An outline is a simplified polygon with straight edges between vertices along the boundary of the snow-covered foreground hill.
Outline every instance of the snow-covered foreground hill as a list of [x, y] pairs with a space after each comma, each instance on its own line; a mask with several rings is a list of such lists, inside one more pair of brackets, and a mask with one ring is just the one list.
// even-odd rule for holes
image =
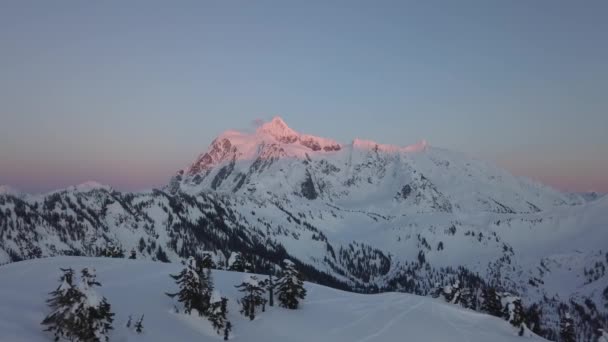
[[[346, 341], [350, 342], [377, 341], [465, 341], [469, 342], [543, 340], [537, 336], [518, 337], [516, 329], [503, 320], [454, 306], [432, 298], [400, 293], [388, 293], [372, 295], [354, 294], [314, 284], [306, 283], [308, 295], [299, 310], [290, 310], [271, 306], [252, 321], [238, 313], [236, 301], [240, 296], [234, 286], [242, 281], [243, 273], [220, 271], [213, 271], [215, 287], [229, 299], [229, 319], [234, 325], [231, 340], [255, 342], [290, 341]], [[0, 342], [34, 342], [51, 341], [53, 336], [44, 332], [40, 322], [48, 312], [45, 301], [58, 284], [59, 268], [71, 267], [77, 271], [85, 267], [95, 268], [102, 286], [98, 291], [108, 299], [116, 316], [110, 341], [218, 341], [222, 338], [215, 334], [207, 320], [196, 316], [188, 316], [173, 313], [175, 301], [163, 293], [176, 289], [168, 274], [179, 272], [181, 265], [122, 259], [73, 257], [57, 257], [13, 263], [0, 267]], [[137, 316], [144, 314], [144, 333], [140, 336], [124, 327], [129, 315]]]

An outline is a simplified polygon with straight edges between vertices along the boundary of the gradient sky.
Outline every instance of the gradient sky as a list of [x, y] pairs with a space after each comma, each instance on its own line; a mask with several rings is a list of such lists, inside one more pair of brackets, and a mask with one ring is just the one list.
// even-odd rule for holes
[[562, 189], [608, 191], [608, 1], [338, 1], [22, 1], [4, 0], [0, 2], [0, 183], [35, 192], [59, 188], [92, 179], [127, 191], [163, 185], [175, 171], [191, 163], [219, 133], [229, 128], [248, 129], [253, 120], [280, 115], [295, 130], [348, 142], [357, 137], [395, 144], [410, 144], [424, 138], [432, 145], [458, 150], [494, 162], [519, 175], [525, 175]]

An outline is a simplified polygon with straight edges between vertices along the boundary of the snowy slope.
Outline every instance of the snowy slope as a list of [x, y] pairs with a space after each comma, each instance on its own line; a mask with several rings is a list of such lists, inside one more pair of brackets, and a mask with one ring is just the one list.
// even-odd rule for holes
[[[293, 311], [276, 307], [270, 308], [252, 321], [239, 314], [235, 299], [240, 297], [234, 286], [242, 281], [243, 273], [214, 271], [213, 275], [216, 288], [229, 298], [229, 318], [234, 327], [231, 340], [256, 342], [288, 341], [401, 341], [405, 338], [414, 341], [452, 341], [456, 342], [521, 341], [516, 329], [503, 320], [450, 305], [431, 298], [405, 294], [389, 293], [374, 295], [355, 294], [307, 283], [308, 296], [299, 310]], [[59, 257], [14, 263], [0, 267], [0, 341], [23, 342], [49, 341], [52, 337], [43, 331], [40, 322], [47, 312], [45, 301], [48, 292], [56, 288], [60, 267], [71, 267], [77, 270], [86, 267], [95, 268], [102, 286], [98, 291], [107, 298], [116, 314], [111, 341], [221, 341], [204, 318], [172, 313], [174, 301], [163, 293], [174, 290], [175, 285], [168, 275], [181, 269], [180, 264], [166, 264], [135, 260], [70, 257]], [[138, 335], [124, 328], [129, 315], [137, 316], [144, 314], [144, 334]], [[529, 336], [526, 341], [542, 341], [539, 337]]]

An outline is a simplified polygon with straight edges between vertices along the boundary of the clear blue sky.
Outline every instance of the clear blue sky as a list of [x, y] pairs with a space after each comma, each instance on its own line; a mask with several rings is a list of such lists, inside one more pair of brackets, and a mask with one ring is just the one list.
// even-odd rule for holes
[[562, 189], [608, 191], [608, 1], [293, 1], [6, 1], [0, 1], [0, 182], [29, 191], [44, 191], [91, 179], [123, 189], [139, 189], [165, 184], [174, 171], [190, 163], [221, 132], [230, 128], [248, 128], [254, 119], [281, 115], [293, 129], [348, 142], [355, 137], [406, 145], [424, 138], [432, 145], [453, 149], [495, 162], [513, 172], [544, 181]]

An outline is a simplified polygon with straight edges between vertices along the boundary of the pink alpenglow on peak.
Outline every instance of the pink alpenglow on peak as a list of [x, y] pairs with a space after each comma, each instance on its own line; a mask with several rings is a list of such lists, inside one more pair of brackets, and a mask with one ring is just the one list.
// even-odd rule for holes
[[18, 194], [21, 192], [11, 186], [5, 185], [0, 185], [0, 195], [5, 194], [12, 194], [10, 195]]
[[[286, 124], [283, 119], [277, 116], [268, 122], [260, 124], [254, 134], [233, 130], [229, 130], [223, 133], [213, 141], [207, 152], [200, 155], [194, 164], [185, 170], [185, 174], [192, 175], [211, 170], [215, 166], [224, 161], [253, 160], [259, 159], [263, 160], [288, 158], [305, 159], [309, 155], [315, 153], [334, 153], [342, 150], [344, 146], [335, 140], [297, 132]], [[424, 151], [427, 146], [426, 140], [411, 146], [403, 146], [387, 145], [365, 140], [355, 139], [352, 146], [357, 149], [378, 150], [392, 153]]]
[[257, 134], [267, 134], [282, 142], [290, 143], [295, 142], [298, 138], [299, 134], [286, 125], [283, 119], [277, 116], [275, 117], [269, 122], [262, 124], [257, 130]]

